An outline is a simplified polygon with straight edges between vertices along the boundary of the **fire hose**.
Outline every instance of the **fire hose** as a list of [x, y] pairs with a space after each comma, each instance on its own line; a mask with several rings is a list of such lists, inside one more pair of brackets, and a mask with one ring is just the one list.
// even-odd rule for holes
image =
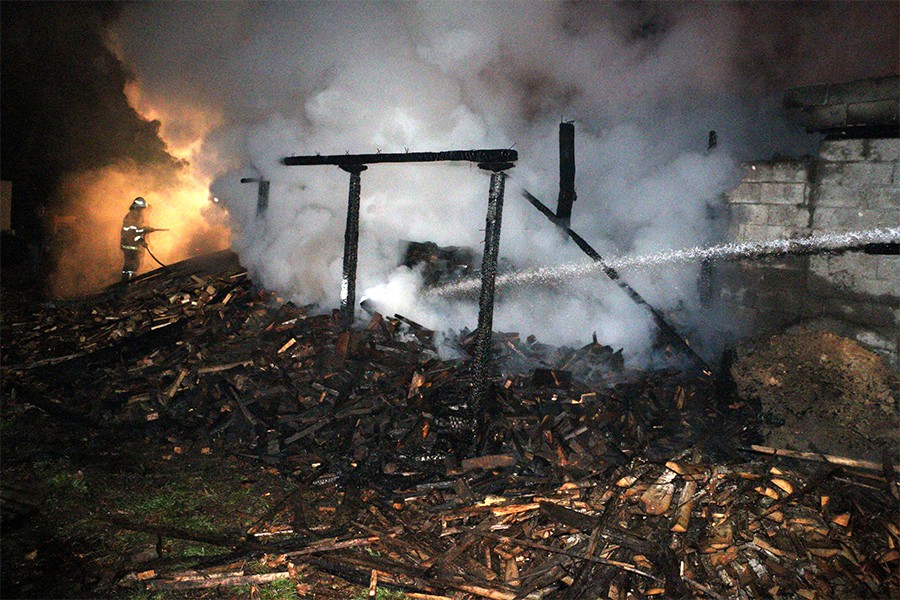
[[[163, 264], [153, 253], [145, 239], [142, 240], [142, 244], [152, 259], [163, 268], [167, 268], [167, 265]], [[161, 231], [168, 231], [168, 229], [155, 229], [150, 232]]]
[[144, 246], [151, 258], [158, 264], [164, 268], [168, 266], [164, 264], [153, 254], [153, 253], [149, 246], [146, 242], [144, 242]]

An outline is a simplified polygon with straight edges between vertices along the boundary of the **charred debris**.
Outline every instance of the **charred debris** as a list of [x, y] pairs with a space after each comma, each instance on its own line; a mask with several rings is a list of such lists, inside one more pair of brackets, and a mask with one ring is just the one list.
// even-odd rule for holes
[[[892, 597], [898, 595], [897, 479], [890, 465], [838, 464], [814, 453], [799, 460], [751, 452], [753, 412], [700, 372], [673, 368], [652, 372], [630, 369], [613, 349], [594, 342], [580, 348], [557, 348], [507, 332], [493, 334], [485, 422], [473, 445], [477, 417], [470, 402], [476, 335], [466, 330], [454, 337], [463, 358], [445, 361], [436, 353], [436, 334], [400, 315], [373, 314], [360, 327], [345, 329], [340, 313], [318, 315], [255, 287], [232, 253], [221, 253], [148, 273], [128, 286], [117, 286], [94, 298], [3, 316], [3, 412], [28, 404], [55, 419], [102, 431], [121, 427], [186, 454], [236, 455], [267, 465], [296, 486], [240, 535], [176, 530], [109, 515], [119, 528], [204, 540], [224, 547], [220, 559], [199, 559], [188, 571], [149, 563], [121, 576], [116, 584], [172, 592], [297, 578], [298, 568], [306, 574], [305, 593], [315, 597], [342, 597], [310, 582], [310, 573], [323, 573], [363, 586], [401, 591], [411, 598], [773, 598]], [[4, 515], [39, 508], [5, 493]], [[262, 573], [244, 573], [242, 563], [266, 555], [271, 566]]]
[[[738, 398], [659, 314], [569, 227], [574, 191], [574, 134], [567, 123], [560, 129], [561, 190], [556, 213], [528, 193], [527, 199], [587, 253], [631, 299], [651, 312], [673, 361], [651, 372], [630, 368], [619, 351], [595, 340], [581, 348], [553, 347], [534, 338], [492, 331], [493, 290], [502, 215], [504, 174], [517, 158], [513, 150], [288, 157], [285, 165], [334, 165], [350, 173], [341, 309], [328, 314], [281, 300], [254, 285], [234, 255], [226, 251], [159, 269], [91, 298], [2, 314], [3, 419], [35, 409], [48, 418], [100, 432], [116, 431], [171, 448], [175, 454], [233, 456], [264, 465], [285, 482], [284, 495], [239, 531], [194, 531], [116, 514], [96, 516], [121, 529], [212, 544], [223, 553], [195, 560], [188, 569], [152, 558], [119, 574], [109, 586], [184, 594], [290, 579], [300, 597], [346, 598], [315, 575], [360, 585], [373, 599], [381, 588], [426, 599], [653, 598], [880, 598], [900, 596], [897, 470], [888, 457], [881, 463], [755, 446], [758, 408]], [[491, 172], [477, 329], [438, 334], [401, 315], [383, 315], [370, 305], [363, 320], [356, 311], [355, 280], [361, 174], [369, 163], [468, 160]], [[474, 255], [463, 249], [410, 242], [404, 259], [432, 284], [476, 273]], [[42, 508], [26, 490], [3, 488], [3, 517], [34, 518]], [[247, 179], [259, 185], [259, 209], [265, 211], [269, 184], [261, 179]], [[248, 561], [261, 558], [266, 568], [247, 572]]]

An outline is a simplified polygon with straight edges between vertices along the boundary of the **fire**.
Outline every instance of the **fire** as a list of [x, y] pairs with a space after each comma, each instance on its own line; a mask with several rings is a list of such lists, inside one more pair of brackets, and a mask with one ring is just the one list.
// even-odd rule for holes
[[120, 279], [123, 259], [119, 244], [122, 221], [135, 197], [140, 196], [149, 201], [144, 217], [145, 226], [169, 230], [148, 234], [147, 241], [152, 255], [146, 252], [139, 274], [157, 268], [154, 256], [163, 264], [170, 264], [200, 254], [228, 248], [231, 240], [225, 208], [208, 192], [212, 177], [195, 166], [204, 137], [221, 123], [221, 115], [214, 110], [205, 110], [189, 104], [153, 99], [142, 91], [139, 80], [126, 84], [124, 92], [130, 104], [144, 119], [160, 121], [159, 134], [173, 160], [165, 164], [147, 166], [126, 162], [72, 176], [63, 185], [62, 194], [68, 208], [66, 227], [54, 232], [52, 254], [56, 267], [50, 278], [51, 291], [57, 296], [69, 297], [94, 292]]
[[207, 134], [223, 123], [221, 113], [211, 108], [195, 106], [180, 98], [177, 102], [170, 102], [165, 99], [155, 98], [144, 92], [139, 79], [126, 83], [124, 91], [129, 103], [142, 118], [151, 121], [160, 121], [159, 136], [166, 143], [168, 152], [176, 158], [191, 162], [197, 155]]
[[[66, 297], [80, 295], [96, 291], [119, 280], [123, 259], [118, 243], [122, 221], [135, 197], [142, 196], [149, 202], [145, 215], [145, 225], [169, 230], [149, 234], [146, 239], [152, 252], [163, 264], [170, 264], [192, 256], [230, 247], [230, 232], [223, 207], [211, 201], [208, 190], [209, 182], [189, 168], [156, 167], [146, 168], [131, 164], [121, 164], [77, 175], [69, 179], [62, 190], [74, 219], [54, 236], [51, 251], [55, 256], [56, 268], [51, 278], [53, 295]], [[159, 267], [148, 254], [144, 259], [141, 273]]]

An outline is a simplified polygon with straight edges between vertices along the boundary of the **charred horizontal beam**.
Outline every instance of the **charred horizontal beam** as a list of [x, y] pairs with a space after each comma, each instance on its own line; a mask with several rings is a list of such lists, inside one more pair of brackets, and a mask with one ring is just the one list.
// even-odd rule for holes
[[517, 151], [509, 149], [483, 149], [481, 150], [463, 150], [436, 152], [417, 152], [362, 154], [290, 156], [282, 159], [282, 165], [293, 166], [333, 165], [342, 167], [356, 165], [366, 165], [380, 163], [402, 163], [456, 161], [491, 164], [496, 163], [508, 163], [516, 161], [518, 157]]

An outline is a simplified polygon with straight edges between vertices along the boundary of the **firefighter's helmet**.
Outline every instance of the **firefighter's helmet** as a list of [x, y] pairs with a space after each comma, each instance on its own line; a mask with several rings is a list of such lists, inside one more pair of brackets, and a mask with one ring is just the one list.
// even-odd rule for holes
[[134, 199], [130, 209], [142, 209], [147, 207], [147, 201], [142, 197], [138, 197]]

